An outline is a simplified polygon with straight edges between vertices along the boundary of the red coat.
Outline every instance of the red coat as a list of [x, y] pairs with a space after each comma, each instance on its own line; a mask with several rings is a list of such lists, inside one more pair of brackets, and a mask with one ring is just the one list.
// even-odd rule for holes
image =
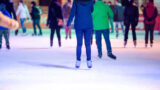
[[149, 24], [155, 24], [156, 20], [155, 20], [158, 14], [158, 10], [157, 9], [152, 2], [147, 3], [147, 6], [145, 7], [143, 12], [144, 16], [144, 23]]

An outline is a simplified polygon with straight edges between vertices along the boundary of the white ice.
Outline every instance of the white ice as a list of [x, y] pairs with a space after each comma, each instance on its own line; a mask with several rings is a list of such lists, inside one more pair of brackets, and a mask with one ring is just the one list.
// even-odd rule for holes
[[138, 40], [138, 44], [137, 48], [133, 48], [133, 43], [131, 39], [129, 41], [126, 48], [123, 48], [123, 39], [111, 39], [113, 49], [113, 53], [119, 58], [115, 61], [107, 57], [106, 48], [103, 40], [103, 58], [99, 59], [97, 56], [97, 48], [95, 44], [95, 39], [93, 42], [92, 49], [92, 53], [93, 69], [87, 69], [86, 60], [85, 49], [83, 45], [82, 60], [80, 69], [76, 69], [74, 68], [76, 57], [76, 38], [72, 38], [71, 40], [66, 40], [62, 37], [62, 46], [63, 47], [59, 48], [57, 42], [57, 38], [54, 39], [54, 44], [53, 48], [50, 48], [49, 43], [49, 36], [37, 37], [25, 36], [27, 37], [17, 36], [19, 37], [11, 36], [10, 40], [11, 46], [11, 50], [7, 50], [4, 43], [0, 53], [0, 90], [160, 90], [160, 40], [156, 38], [153, 48], [147, 47], [149, 48], [144, 48], [144, 40]]

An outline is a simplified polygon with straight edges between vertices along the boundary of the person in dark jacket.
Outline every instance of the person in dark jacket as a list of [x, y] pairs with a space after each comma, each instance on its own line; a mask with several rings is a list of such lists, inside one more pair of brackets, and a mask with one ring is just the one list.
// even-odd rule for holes
[[37, 34], [36, 27], [36, 25], [39, 29], [39, 34], [37, 35], [41, 36], [42, 36], [42, 32], [40, 24], [40, 20], [41, 16], [40, 17], [41, 13], [38, 6], [36, 6], [36, 2], [34, 1], [32, 1], [31, 4], [32, 10], [31, 11], [31, 15], [33, 22], [34, 34], [33, 32], [32, 36], [36, 36]]
[[69, 26], [70, 26], [73, 19], [75, 17], [74, 25], [76, 34], [77, 42], [77, 48], [76, 53], [77, 59], [75, 67], [78, 68], [80, 67], [81, 59], [81, 52], [83, 41], [83, 35], [84, 37], [86, 50], [87, 58], [87, 62], [88, 68], [92, 68], [91, 53], [91, 39], [93, 28], [92, 14], [93, 10], [93, 1], [91, 0], [74, 0], [73, 3], [69, 19], [67, 24], [67, 28], [69, 28]]
[[50, 6], [49, 7], [48, 16], [47, 23], [47, 27], [48, 25], [50, 29], [51, 28], [50, 43], [51, 48], [53, 45], [54, 32], [56, 31], [56, 32], [58, 39], [59, 47], [61, 47], [61, 40], [60, 31], [61, 25], [58, 23], [63, 20], [62, 9], [60, 5], [57, 0], [52, 0]]
[[114, 12], [114, 16], [115, 28], [116, 34], [116, 38], [118, 38], [119, 34], [118, 26], [120, 23], [121, 26], [121, 28], [124, 36], [125, 33], [124, 24], [123, 25], [124, 18], [124, 14], [123, 16], [124, 12], [124, 8], [121, 4], [120, 2], [119, 4], [119, 0], [117, 0], [115, 1]]
[[146, 7], [144, 9], [143, 13], [144, 17], [145, 31], [145, 47], [147, 47], [148, 41], [148, 35], [150, 32], [150, 45], [152, 48], [153, 42], [154, 37], [153, 39], [154, 36], [153, 35], [154, 33], [154, 29], [156, 21], [157, 20], [155, 20], [158, 14], [158, 10], [157, 10], [156, 6], [154, 6], [153, 0], [149, 0], [149, 2], [148, 2]]
[[138, 23], [139, 15], [138, 7], [134, 6], [133, 4], [134, 0], [128, 0], [128, 2], [126, 6], [125, 7], [124, 14], [124, 18], [125, 32], [124, 43], [124, 47], [126, 47], [128, 38], [128, 34], [130, 26], [132, 27], [132, 33], [134, 46], [136, 47], [137, 43], [136, 42], [136, 34], [135, 30], [136, 32], [136, 27]]
[[[0, 50], [2, 47], [2, 38], [3, 34], [6, 42], [6, 48], [9, 49], [10, 49], [9, 40], [9, 34], [8, 36], [9, 32], [8, 34], [8, 28], [7, 28], [0, 26]], [[11, 16], [7, 10], [6, 11], [6, 7], [4, 3], [0, 3], [0, 12], [1, 12], [8, 17], [11, 18]]]

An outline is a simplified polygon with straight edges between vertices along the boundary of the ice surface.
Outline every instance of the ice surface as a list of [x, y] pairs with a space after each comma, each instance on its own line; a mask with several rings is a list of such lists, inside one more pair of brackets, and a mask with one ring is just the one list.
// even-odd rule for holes
[[111, 39], [112, 44], [113, 48], [113, 53], [119, 58], [115, 61], [107, 57], [106, 48], [103, 40], [103, 56], [101, 60], [97, 56], [97, 51], [94, 39], [93, 43], [92, 48], [92, 53], [93, 69], [87, 69], [85, 51], [84, 45], [83, 48], [82, 61], [81, 66], [78, 70], [74, 68], [76, 56], [75, 52], [76, 48], [76, 41], [75, 37], [70, 40], [66, 40], [62, 37], [62, 47], [60, 48], [58, 47], [57, 38], [54, 39], [54, 43], [53, 48], [50, 48], [49, 43], [49, 36], [39, 37], [34, 37], [28, 36], [24, 37], [20, 36], [16, 37], [12, 35], [10, 39], [11, 46], [11, 50], [5, 49], [5, 43], [0, 51], [0, 90], [160, 90], [160, 39], [155, 40], [155, 44], [154, 44], [153, 48], [144, 48], [144, 40], [138, 40], [138, 47], [134, 49], [132, 40], [129, 40], [128, 45], [127, 43], [127, 48], [123, 48], [123, 39]]

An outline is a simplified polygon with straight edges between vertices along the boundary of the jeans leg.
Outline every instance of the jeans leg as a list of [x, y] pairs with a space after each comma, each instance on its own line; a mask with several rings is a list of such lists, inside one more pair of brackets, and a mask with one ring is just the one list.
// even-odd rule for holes
[[36, 28], [36, 20], [33, 20], [33, 23], [34, 35], [37, 35]]
[[100, 55], [101, 57], [102, 53], [102, 31], [98, 30], [95, 31], [96, 37], [96, 42], [98, 51], [98, 55]]
[[110, 30], [103, 30], [103, 35], [105, 40], [106, 46], [108, 53], [108, 54], [113, 52], [112, 51], [110, 40], [109, 31]]
[[0, 30], [0, 45], [2, 45], [2, 40], [3, 30]]
[[124, 27], [123, 22], [120, 22], [123, 35], [125, 35], [125, 31]]
[[114, 23], [117, 25], [115, 25], [116, 35], [119, 35], [118, 26], [119, 23], [118, 22]]
[[21, 26], [24, 34], [25, 32], [26, 34], [26, 28], [24, 24], [25, 20], [25, 18], [21, 19], [20, 18]]
[[83, 30], [76, 30], [76, 34], [77, 42], [76, 54], [77, 60], [81, 61], [81, 50], [83, 42]]
[[37, 25], [39, 29], [39, 34], [42, 35], [42, 30], [40, 24], [40, 20], [37, 20]]
[[5, 30], [4, 32], [4, 36], [6, 43], [6, 45], [9, 45], [9, 39], [8, 30]]
[[91, 59], [91, 44], [92, 30], [94, 29], [87, 29], [84, 31], [84, 35], [85, 45], [86, 49], [87, 61], [90, 61]]

